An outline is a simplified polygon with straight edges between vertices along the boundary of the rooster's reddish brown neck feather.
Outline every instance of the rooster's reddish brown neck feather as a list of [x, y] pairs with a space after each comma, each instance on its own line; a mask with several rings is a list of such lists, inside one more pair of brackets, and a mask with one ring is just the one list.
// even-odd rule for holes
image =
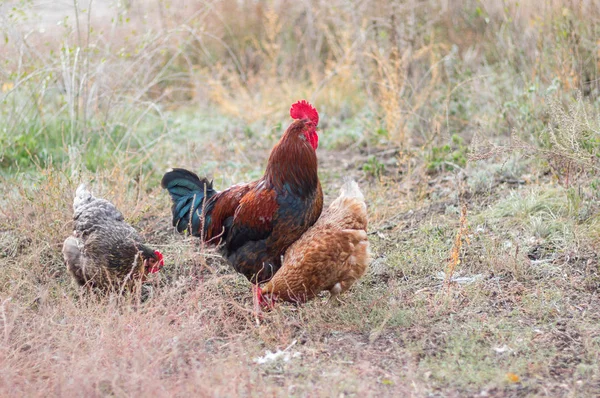
[[291, 190], [294, 194], [302, 196], [312, 194], [318, 185], [317, 164], [317, 159], [315, 151], [303, 134], [304, 126], [303, 121], [296, 121], [291, 125], [271, 152], [264, 178], [270, 184], [279, 190]]

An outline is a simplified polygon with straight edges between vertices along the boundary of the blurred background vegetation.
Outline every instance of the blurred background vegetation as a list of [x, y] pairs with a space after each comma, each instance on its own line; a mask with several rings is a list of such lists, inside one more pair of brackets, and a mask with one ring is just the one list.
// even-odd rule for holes
[[[301, 97], [315, 103], [322, 116], [322, 145], [327, 149], [353, 149], [368, 154], [397, 147], [404, 156], [424, 160], [430, 172], [464, 165], [476, 145], [515, 145], [510, 135], [541, 150], [557, 146], [548, 133], [563, 120], [553, 121], [552, 114], [585, 109], [592, 130], [567, 132], [568, 150], [576, 157], [598, 154], [597, 111], [600, 91], [600, 4], [594, 1], [522, 0], [464, 0], [350, 1], [346, 0], [266, 1], [131, 1], [59, 2], [53, 5], [31, 0], [0, 2], [0, 22], [3, 43], [0, 53], [0, 166], [4, 175], [36, 166], [68, 162], [93, 171], [120, 161], [148, 173], [169, 159], [184, 165], [187, 150], [223, 145], [238, 153], [246, 148], [236, 147], [233, 138], [256, 142], [259, 148], [269, 148], [287, 125], [287, 106]], [[376, 175], [385, 167], [374, 156], [365, 163], [364, 170]]]

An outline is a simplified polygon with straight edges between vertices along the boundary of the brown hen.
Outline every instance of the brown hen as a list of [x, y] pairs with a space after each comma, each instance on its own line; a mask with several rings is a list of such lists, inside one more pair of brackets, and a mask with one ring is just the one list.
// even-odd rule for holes
[[277, 300], [281, 300], [299, 303], [312, 299], [322, 291], [328, 290], [333, 298], [349, 289], [365, 272], [370, 261], [369, 246], [367, 238], [367, 213], [364, 198], [356, 182], [349, 179], [342, 188], [340, 196], [322, 214], [315, 224], [302, 235], [285, 253], [282, 267], [268, 283], [261, 289], [264, 306], [268, 306]]

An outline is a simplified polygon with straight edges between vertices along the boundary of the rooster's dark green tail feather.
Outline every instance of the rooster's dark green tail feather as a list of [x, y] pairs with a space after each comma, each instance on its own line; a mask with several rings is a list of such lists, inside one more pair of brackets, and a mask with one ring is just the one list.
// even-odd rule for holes
[[[160, 185], [165, 189], [167, 189], [173, 202], [172, 210], [173, 216], [173, 224], [181, 234], [186, 231], [188, 233], [197, 236], [201, 235], [200, 227], [202, 207], [205, 199], [212, 197], [216, 192], [213, 188], [212, 183], [205, 178], [201, 179], [194, 173], [184, 169], [175, 168], [167, 172], [163, 177]], [[191, 220], [191, 229], [189, 226]]]

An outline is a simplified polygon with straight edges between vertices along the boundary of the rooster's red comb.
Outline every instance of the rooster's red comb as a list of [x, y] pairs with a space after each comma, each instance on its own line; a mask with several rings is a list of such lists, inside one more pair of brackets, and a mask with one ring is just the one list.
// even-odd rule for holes
[[296, 120], [308, 118], [310, 120], [316, 125], [318, 125], [319, 117], [317, 110], [310, 104], [305, 100], [301, 100], [292, 105], [290, 111], [290, 116]]

